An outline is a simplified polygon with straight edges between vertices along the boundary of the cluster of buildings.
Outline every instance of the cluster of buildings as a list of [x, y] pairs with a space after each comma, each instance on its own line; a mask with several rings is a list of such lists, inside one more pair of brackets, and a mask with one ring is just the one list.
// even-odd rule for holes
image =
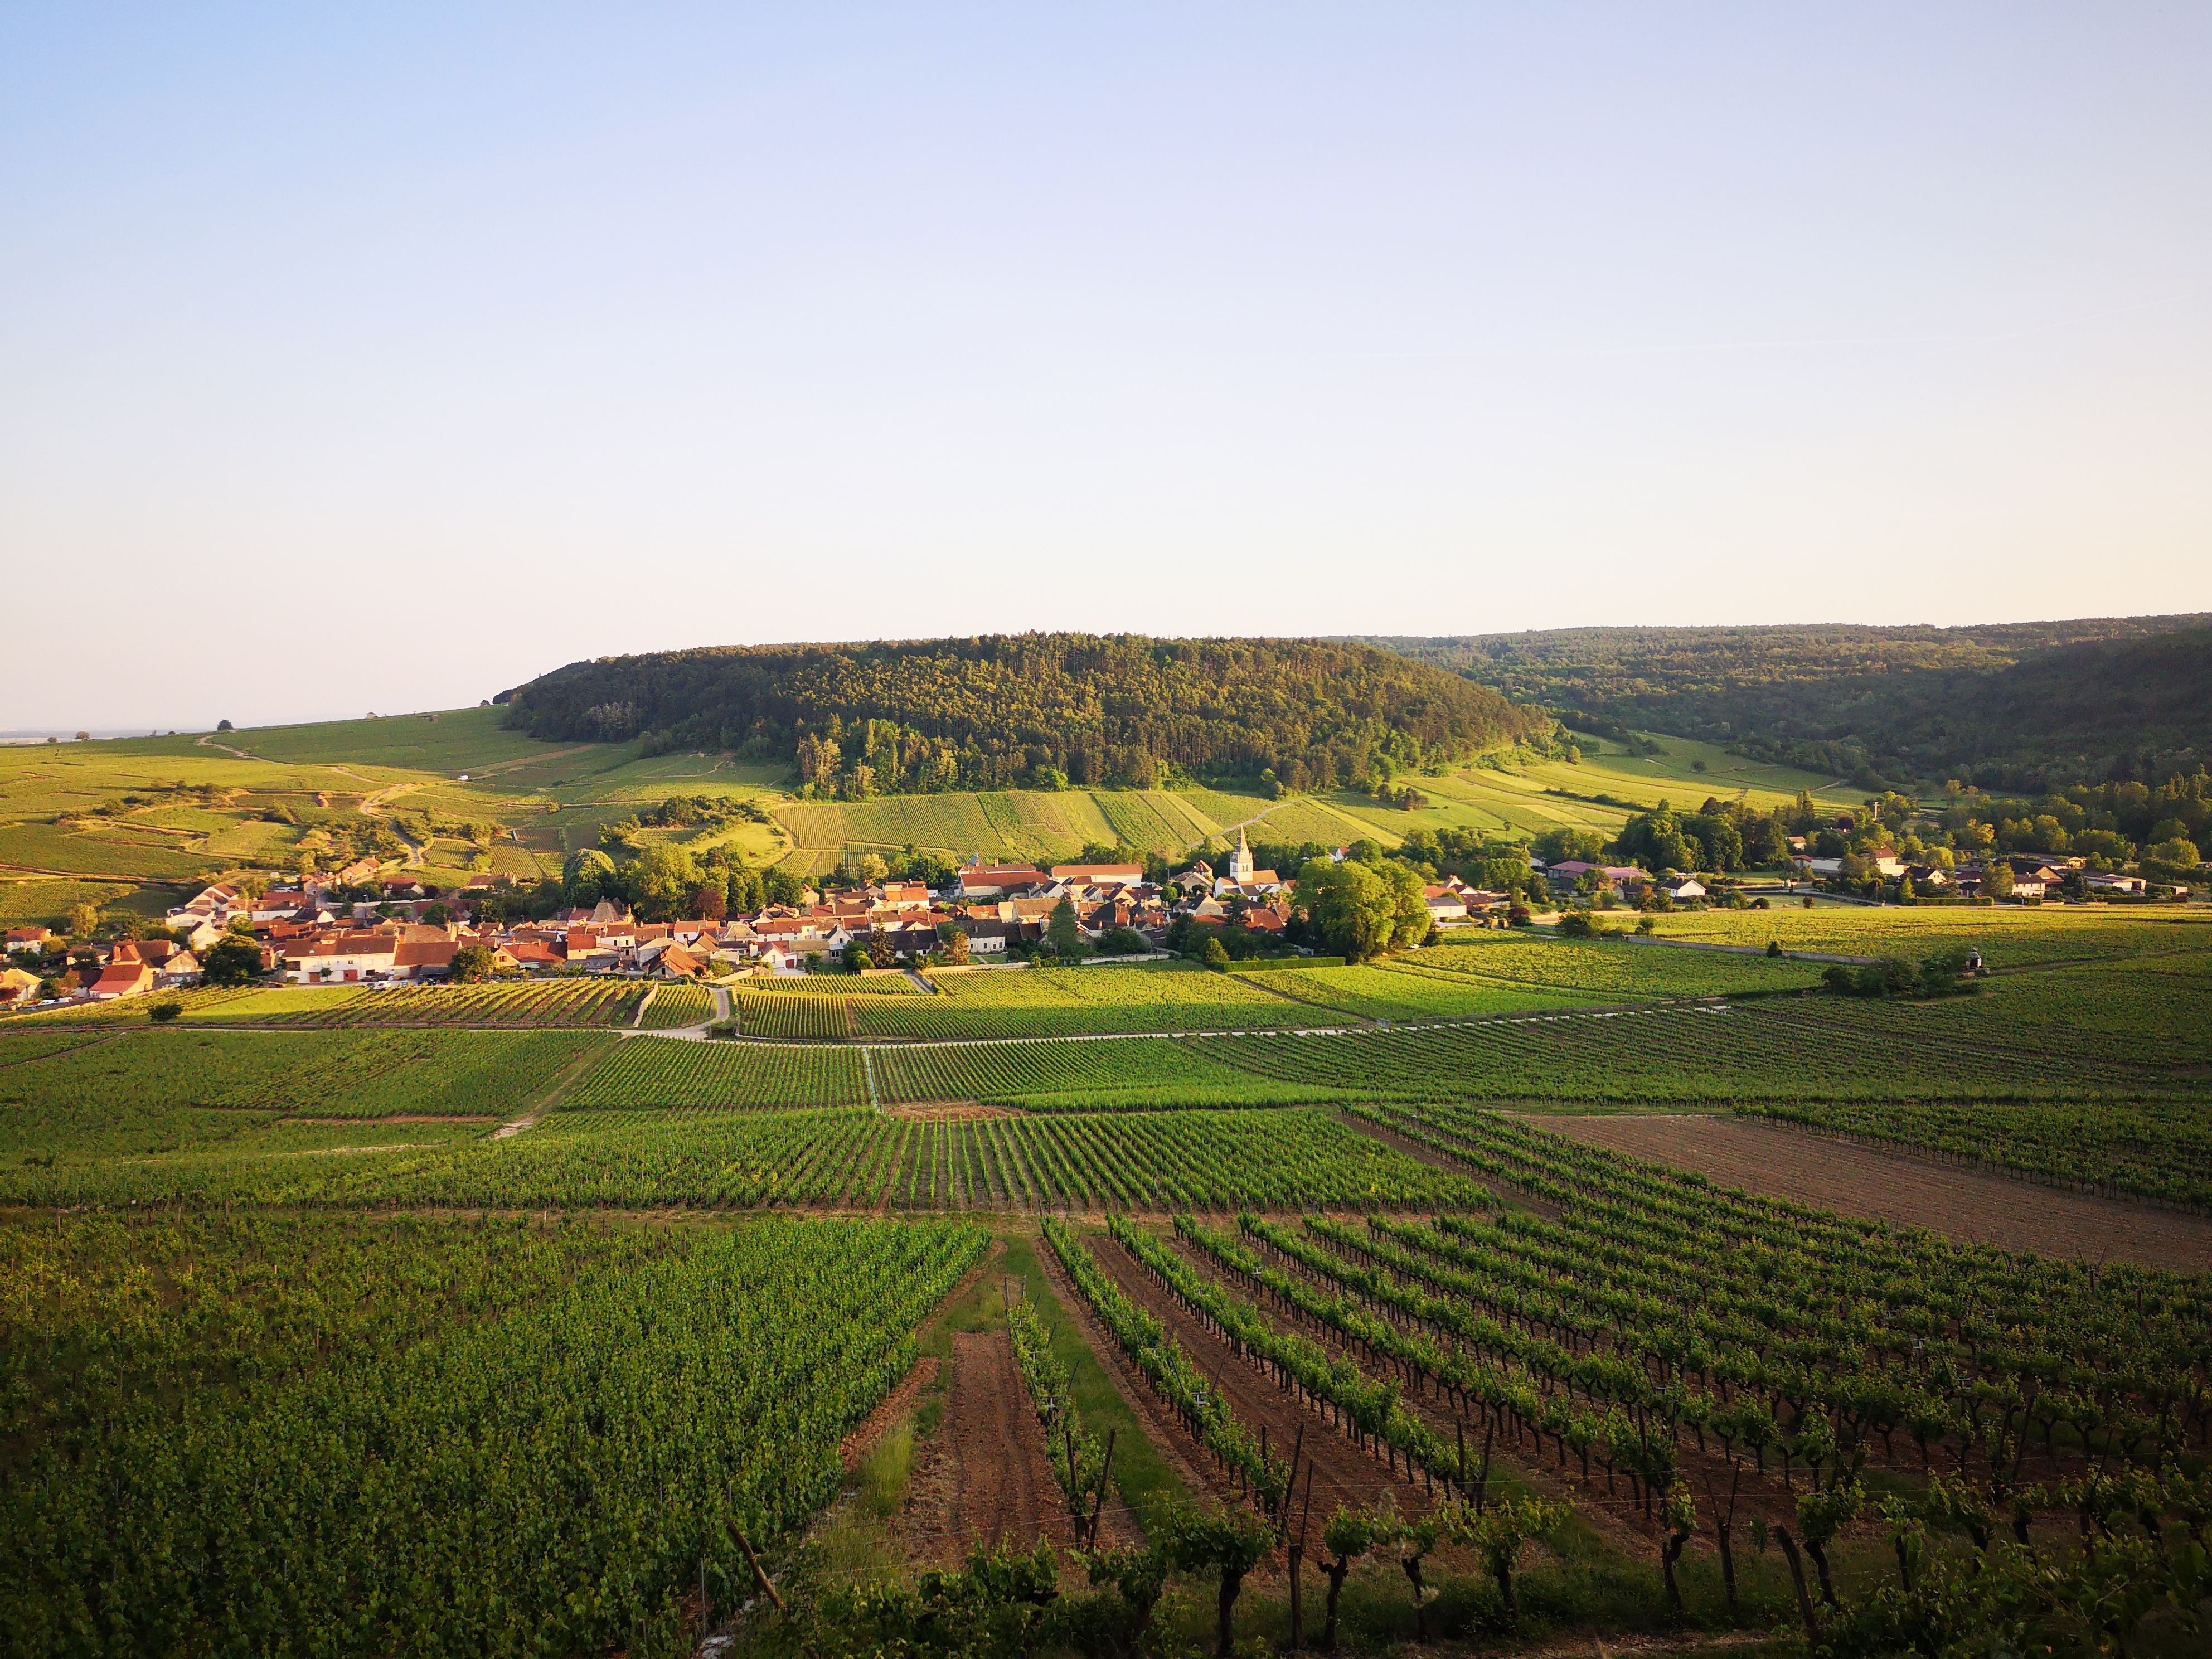
[[1546, 865], [1540, 860], [1531, 860], [1537, 872], [1546, 877], [1555, 893], [1563, 895], [1575, 890], [1587, 877], [1595, 884], [1613, 888], [1634, 902], [1646, 889], [1663, 892], [1678, 902], [1707, 896], [1707, 888], [1693, 877], [1676, 873], [1657, 878], [1638, 866], [1612, 866], [1571, 860]]
[[[2071, 878], [2091, 896], [2142, 896], [2148, 884], [2142, 877], [2087, 870], [2084, 857], [2028, 854], [2002, 854], [1948, 869], [1933, 864], [1905, 862], [1892, 848], [1880, 848], [1863, 855], [1863, 862], [1884, 880], [1910, 880], [1916, 893], [1978, 897], [1988, 881], [1990, 869], [2000, 864], [2010, 872], [2012, 897], [2040, 899], [2057, 892]], [[1793, 861], [1801, 874], [1813, 880], [1834, 880], [1842, 877], [1843, 859], [1797, 856]]]
[[[912, 957], [943, 951], [955, 933], [966, 934], [970, 953], [986, 958], [1043, 941], [1052, 915], [1064, 901], [1073, 906], [1080, 935], [1094, 945], [1119, 928], [1159, 944], [1176, 919], [1279, 933], [1290, 921], [1290, 890], [1274, 871], [1257, 869], [1243, 835], [1221, 875], [1202, 862], [1157, 884], [1136, 865], [990, 866], [971, 862], [946, 889], [888, 880], [851, 893], [805, 893], [797, 905], [773, 905], [749, 915], [642, 924], [616, 900], [510, 927], [473, 926], [474, 900], [507, 878], [477, 877], [468, 889], [438, 894], [404, 872], [377, 880], [382, 901], [337, 904], [329, 888], [310, 883], [259, 892], [218, 883], [168, 912], [164, 920], [184, 940], [76, 945], [68, 959], [73, 995], [104, 1000], [197, 983], [203, 953], [224, 938], [248, 936], [261, 951], [264, 971], [297, 984], [398, 984], [446, 978], [462, 949], [483, 946], [499, 971], [580, 970], [675, 978], [720, 975], [736, 969], [797, 972], [858, 942]], [[9, 951], [50, 955], [62, 945], [43, 927], [10, 932]], [[1432, 890], [1434, 909], [1449, 918], [1468, 913], [1457, 884]], [[41, 975], [18, 972], [15, 996], [33, 995]]]

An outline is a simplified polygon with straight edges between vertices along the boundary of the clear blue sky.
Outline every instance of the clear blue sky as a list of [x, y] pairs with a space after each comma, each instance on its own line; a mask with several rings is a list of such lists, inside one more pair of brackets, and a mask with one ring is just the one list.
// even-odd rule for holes
[[468, 702], [576, 657], [696, 644], [1068, 627], [1180, 633], [1462, 632], [1607, 622], [1975, 621], [2212, 608], [2212, 7], [2169, 4], [1437, 6], [702, 8], [8, 6], [0, 15], [0, 551], [9, 621], [0, 726], [241, 724]]

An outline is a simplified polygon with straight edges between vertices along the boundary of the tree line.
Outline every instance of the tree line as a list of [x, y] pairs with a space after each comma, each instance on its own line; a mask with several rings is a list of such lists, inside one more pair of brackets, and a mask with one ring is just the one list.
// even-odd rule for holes
[[793, 764], [805, 793], [828, 798], [1031, 787], [1158, 787], [1183, 778], [1271, 777], [1285, 791], [1358, 786], [1521, 744], [1547, 744], [1555, 722], [1463, 678], [1367, 646], [1302, 639], [1157, 640], [1143, 636], [1042, 634], [919, 641], [702, 649], [576, 663], [503, 695], [507, 725], [548, 740], [644, 741], [648, 750], [708, 746]]
[[2195, 770], [2212, 751], [2212, 619], [2200, 615], [1960, 627], [1589, 628], [1505, 635], [1376, 639], [1370, 641], [1465, 675], [1515, 701], [1548, 708], [1571, 728], [1629, 740], [1632, 730], [1655, 731], [1721, 744], [1754, 758], [1829, 773], [1875, 793], [1906, 779], [1955, 776], [1983, 788], [2039, 792], [2106, 781], [2155, 782]]

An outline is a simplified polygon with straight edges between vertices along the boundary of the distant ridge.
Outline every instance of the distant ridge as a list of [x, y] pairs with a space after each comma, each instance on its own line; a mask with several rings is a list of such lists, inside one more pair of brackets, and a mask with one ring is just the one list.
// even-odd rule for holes
[[1459, 673], [1515, 701], [1543, 706], [1577, 729], [1621, 734], [1631, 727], [1720, 743], [1751, 756], [1848, 775], [1869, 787], [1894, 781], [1955, 776], [1991, 787], [2057, 787], [2111, 778], [2156, 779], [2195, 769], [2212, 756], [2212, 615], [2196, 614], [1958, 627], [1831, 625], [1688, 628], [1599, 628], [1457, 636], [1366, 636], [1363, 641]]
[[501, 696], [509, 725], [550, 741], [646, 739], [650, 749], [708, 745], [794, 763], [804, 787], [842, 796], [1027, 787], [1153, 787], [1179, 773], [1199, 778], [1277, 775], [1287, 788], [1368, 783], [1377, 775], [1549, 739], [1556, 723], [1462, 676], [1358, 642], [1274, 639], [1164, 640], [1127, 635], [1036, 634], [927, 641], [709, 648], [614, 658], [566, 666]]

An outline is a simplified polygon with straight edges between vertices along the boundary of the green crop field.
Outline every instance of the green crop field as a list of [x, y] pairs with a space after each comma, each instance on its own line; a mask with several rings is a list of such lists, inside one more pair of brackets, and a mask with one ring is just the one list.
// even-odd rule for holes
[[1395, 970], [1467, 975], [1491, 983], [1505, 982], [1582, 993], [1618, 1000], [1790, 990], [1820, 983], [1820, 966], [1724, 952], [1673, 949], [1623, 941], [1548, 940], [1518, 933], [1478, 933], [1468, 936], [1473, 943], [1447, 945], [1395, 958]]
[[1558, 1012], [1510, 1016], [1474, 1024], [1302, 1036], [1228, 1036], [1198, 1040], [1199, 1050], [1248, 1071], [1287, 1081], [1402, 1097], [1700, 1104], [1747, 1099], [2048, 1098], [2057, 1097], [2135, 1097], [2177, 1086], [2154, 1071], [2118, 1061], [2088, 1062], [2022, 1050], [1997, 1054], [1909, 1048], [1878, 1022], [1771, 1009], [1702, 1006], [1597, 1012]]
[[158, 915], [179, 901], [178, 891], [166, 888], [149, 888], [129, 884], [42, 878], [0, 880], [0, 924], [13, 927], [43, 925], [62, 932], [74, 907], [83, 904], [132, 914]]
[[1141, 1037], [1077, 1042], [992, 1042], [922, 1046], [887, 1045], [872, 1052], [871, 1060], [880, 1097], [885, 1103], [963, 1101], [1018, 1105], [1030, 1110], [1102, 1109], [1121, 1105], [1262, 1105], [1332, 1098], [1332, 1091], [1273, 1083], [1206, 1058], [1177, 1040]]
[[1272, 970], [1252, 981], [1268, 990], [1312, 1006], [1319, 1014], [1336, 1012], [1376, 1020], [1480, 1017], [1516, 1011], [1569, 1007], [1599, 1000], [1589, 996], [1476, 979], [1462, 975], [1426, 974], [1384, 965]]
[[11, 1030], [0, 1026], [0, 1068], [43, 1058], [101, 1040], [105, 1034], [96, 1030], [67, 1029], [53, 1030], [21, 1027]]
[[[424, 1652], [431, 1632], [519, 1627], [558, 1651], [660, 1650], [681, 1627], [677, 1599], [696, 1578], [744, 1583], [738, 1524], [765, 1546], [805, 1527], [842, 1484], [840, 1443], [914, 1363], [915, 1327], [983, 1248], [981, 1230], [950, 1224], [783, 1223], [714, 1231], [380, 1218], [238, 1221], [216, 1214], [135, 1227], [99, 1214], [0, 1226], [0, 1349], [8, 1354], [9, 1525], [0, 1531], [11, 1648], [22, 1652], [183, 1651], [213, 1644], [216, 1632], [289, 1631], [306, 1647]], [[270, 1493], [286, 1492], [281, 1524], [270, 1525]], [[620, 1434], [597, 1430], [618, 1401]]]
[[[561, 1077], [587, 1060], [608, 1038], [583, 1033], [235, 1033], [147, 1030], [0, 1066], [0, 1149], [76, 1161], [171, 1150], [212, 1136], [225, 1141], [273, 1115], [357, 1120], [407, 1116], [495, 1119], [517, 1114], [544, 1097]], [[28, 1036], [0, 1040], [0, 1054], [50, 1039]]]
[[378, 1025], [482, 1026], [597, 1026], [628, 1024], [645, 989], [635, 981], [565, 978], [531, 981], [456, 986], [401, 985], [374, 988], [303, 986], [274, 988], [207, 1006], [189, 1005], [185, 1018], [191, 1023], [325, 1027]]
[[114, 831], [75, 831], [41, 823], [0, 823], [0, 864], [64, 875], [156, 880], [192, 881], [219, 872], [227, 865], [222, 856], [191, 851]]
[[638, 1023], [645, 1030], [663, 1030], [702, 1024], [715, 1016], [716, 1006], [713, 992], [704, 986], [685, 982], [670, 982], [655, 989]]
[[860, 1036], [915, 1039], [1200, 1030], [1231, 1027], [1276, 1027], [1315, 1023], [1311, 1008], [1273, 995], [1248, 981], [1189, 968], [1137, 966], [1082, 969], [1000, 971], [943, 975], [938, 981], [942, 997], [856, 1000], [851, 1007]]
[[614, 1054], [589, 1074], [568, 1099], [574, 1109], [630, 1108], [702, 1108], [724, 1109], [859, 1104], [867, 1100], [863, 1059], [855, 1049], [637, 1038], [623, 1041]]
[[1916, 958], [1961, 945], [1978, 948], [1993, 971], [2032, 963], [2075, 959], [2103, 959], [2179, 951], [2212, 951], [2212, 914], [2199, 910], [2135, 911], [2065, 907], [1942, 907], [1796, 908], [1785, 907], [1763, 912], [1721, 910], [1660, 916], [1658, 932], [1664, 938], [1764, 947], [1772, 939], [1789, 951]]
[[732, 998], [740, 1031], [746, 1036], [797, 1040], [832, 1041], [852, 1036], [855, 1030], [850, 1000], [829, 995], [741, 991]]

